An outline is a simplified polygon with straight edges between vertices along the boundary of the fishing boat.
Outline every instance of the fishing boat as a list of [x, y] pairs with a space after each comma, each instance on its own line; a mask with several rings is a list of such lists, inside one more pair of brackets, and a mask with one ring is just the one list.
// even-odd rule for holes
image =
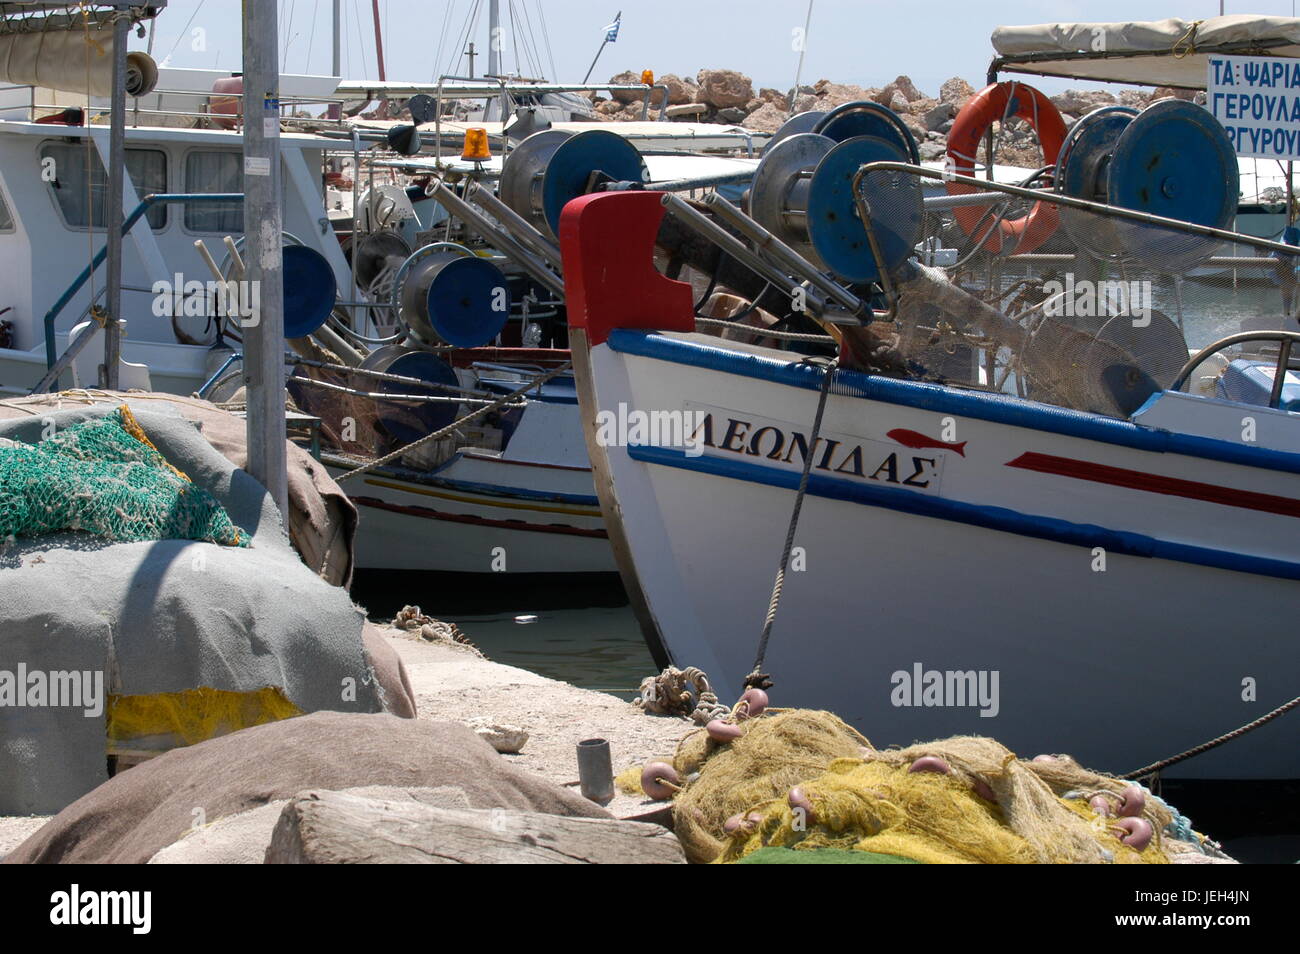
[[[701, 180], [734, 187], [754, 172], [754, 137], [738, 127], [662, 122], [611, 124], [599, 130], [559, 113], [576, 91], [623, 90], [619, 85], [441, 77], [431, 85], [283, 75], [280, 109], [286, 260], [287, 355], [295, 428], [362, 508], [358, 568], [488, 573], [614, 573], [579, 424], [568, 359], [558, 253], [540, 260], [496, 228], [470, 231], [443, 204], [479, 188], [490, 203], [504, 181], [520, 214], [533, 215], [532, 181], [550, 177], [552, 207], [596, 181]], [[144, 80], [131, 87], [124, 151], [121, 307], [120, 358], [107, 362], [100, 324], [109, 284], [103, 271], [110, 130], [96, 121], [110, 103], [102, 82], [87, 91], [80, 75], [42, 74], [0, 92], [0, 260], [9, 265], [8, 300], [0, 302], [0, 390], [11, 393], [102, 384], [238, 402], [244, 379], [238, 314], [222, 314], [219, 293], [242, 276], [242, 79], [225, 71], [160, 68], [143, 54], [131, 54]], [[358, 116], [369, 102], [401, 98], [411, 115], [403, 122]], [[476, 128], [461, 113], [476, 99], [498, 111]], [[529, 242], [554, 242], [544, 217], [534, 217]], [[638, 142], [668, 152], [642, 161]], [[632, 85], [647, 100], [662, 87]], [[491, 300], [498, 289], [506, 292], [502, 309]], [[693, 155], [703, 144], [717, 155]]]
[[[1293, 699], [1300, 652], [1276, 627], [1300, 606], [1300, 551], [1288, 522], [1300, 516], [1300, 381], [1296, 376], [1295, 247], [1231, 231], [1239, 193], [1237, 160], [1223, 127], [1197, 104], [1169, 98], [1134, 114], [1103, 113], [1074, 125], [1045, 181], [1015, 185], [975, 177], [962, 149], [944, 173], [922, 168], [901, 125], [877, 104], [858, 104], [817, 125], [826, 142], [790, 137], [756, 173], [748, 213], [718, 198], [697, 209], [653, 192], [579, 197], [564, 208], [560, 228], [578, 392], [596, 483], [619, 568], [657, 662], [704, 669], [723, 698], [766, 683], [779, 704], [833, 709], [881, 746], [960, 733], [995, 735], [1021, 754], [1061, 750], [1102, 769], [1198, 779], [1300, 778]], [[791, 335], [784, 347], [701, 334], [690, 289], [655, 270], [651, 252], [662, 222], [675, 219], [717, 244], [818, 319], [824, 335]], [[1226, 241], [1282, 277], [1263, 306], [1227, 285], [1184, 289], [1177, 317], [1158, 308], [1162, 283], [1213, 262]], [[972, 108], [1050, 125], [1041, 92], [994, 78]], [[1199, 66], [1149, 43], [1150, 62], [1194, 86]], [[1170, 32], [1170, 24], [1078, 24], [1072, 30], [1108, 29], [1112, 39]], [[967, 244], [942, 256], [954, 216]], [[1028, 57], [1037, 72], [1084, 69], [1068, 55], [1066, 67]], [[983, 124], [959, 119], [953, 128], [982, 140]], [[614, 428], [623, 420], [673, 422], [674, 427]], [[1137, 56], [1103, 60], [1102, 70], [1130, 69]], [[1211, 20], [1199, 26], [1206, 43], [1229, 26]], [[1240, 316], [1245, 330], [1222, 328], [1222, 315]], [[1202, 349], [1187, 340], [1219, 328]]]

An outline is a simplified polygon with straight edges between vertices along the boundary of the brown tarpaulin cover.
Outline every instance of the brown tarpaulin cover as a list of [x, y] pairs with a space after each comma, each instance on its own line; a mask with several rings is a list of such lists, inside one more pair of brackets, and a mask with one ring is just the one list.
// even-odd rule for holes
[[252, 728], [168, 753], [124, 772], [73, 802], [4, 859], [4, 863], [145, 863], [158, 851], [179, 840], [196, 822], [195, 807], [203, 807], [203, 825], [309, 789], [339, 790], [370, 785], [460, 788], [472, 809], [502, 808], [588, 818], [610, 818], [608, 813], [577, 794], [510, 764], [465, 725], [402, 719], [382, 714], [367, 715], [321, 712]]

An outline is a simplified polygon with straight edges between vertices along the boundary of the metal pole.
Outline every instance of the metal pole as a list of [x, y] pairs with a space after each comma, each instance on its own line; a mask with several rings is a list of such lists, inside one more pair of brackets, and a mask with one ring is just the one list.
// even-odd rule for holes
[[244, 217], [247, 278], [260, 297], [244, 328], [244, 377], [247, 390], [247, 444], [249, 473], [266, 487], [287, 524], [287, 486], [284, 349], [282, 224], [277, 41], [277, 0], [245, 0], [243, 24], [244, 112]]
[[119, 387], [119, 372], [121, 349], [122, 222], [123, 218], [125, 98], [127, 40], [130, 18], [127, 9], [119, 9], [114, 17], [112, 86], [110, 110], [109, 164], [106, 227], [107, 294], [106, 305], [108, 320], [105, 326], [104, 357], [102, 380], [106, 389], [115, 390]]
[[787, 118], [793, 116], [796, 102], [799, 96], [799, 90], [807, 43], [813, 5], [813, 0], [809, 0], [801, 43], [794, 85], [792, 89], [788, 105]]
[[[372, 14], [376, 47], [378, 77], [381, 82], [386, 81], [386, 73], [384, 60], [380, 14], [379, 0], [372, 0]], [[381, 102], [380, 111], [380, 118], [385, 120], [388, 116], [388, 100], [386, 96]]]
[[341, 76], [341, 0], [333, 0], [332, 55], [332, 74], [336, 77]]
[[489, 44], [487, 76], [500, 76], [500, 57], [501, 37], [499, 0], [489, 0]]
[[598, 49], [596, 56], [593, 59], [592, 63], [583, 79], [583, 84], [586, 84], [605, 46], [608, 42], [607, 37]]
[[[333, 0], [332, 53], [332, 75], [337, 78], [341, 76], [341, 0]], [[327, 115], [329, 119], [338, 120], [341, 116], [341, 108], [339, 104], [335, 103], [329, 105]]]

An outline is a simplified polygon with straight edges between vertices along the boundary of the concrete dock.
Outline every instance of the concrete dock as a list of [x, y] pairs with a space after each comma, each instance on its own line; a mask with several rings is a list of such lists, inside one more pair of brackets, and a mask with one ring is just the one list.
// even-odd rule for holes
[[[656, 756], [671, 756], [679, 740], [694, 727], [688, 719], [647, 715], [631, 704], [606, 693], [580, 688], [524, 670], [491, 661], [470, 646], [448, 641], [429, 642], [415, 633], [386, 626], [383, 633], [403, 661], [418, 705], [418, 719], [513, 726], [528, 732], [528, 739], [518, 754], [502, 754], [502, 758], [553, 783], [577, 787], [576, 745], [581, 740], [597, 737], [609, 740], [615, 773]], [[0, 817], [0, 858], [42, 826], [45, 817]], [[633, 817], [654, 807], [654, 803], [617, 793], [613, 801], [604, 807], [617, 817]]]

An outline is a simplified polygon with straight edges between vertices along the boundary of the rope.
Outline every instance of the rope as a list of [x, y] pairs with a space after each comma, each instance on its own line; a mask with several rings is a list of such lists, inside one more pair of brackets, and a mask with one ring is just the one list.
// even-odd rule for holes
[[1205, 20], [1195, 20], [1187, 30], [1171, 47], [1171, 53], [1176, 58], [1181, 59], [1196, 52], [1196, 34], [1199, 27]]
[[[306, 377], [294, 377], [295, 383], [377, 401], [404, 402], [413, 402], [429, 404], [446, 403], [476, 405], [498, 403], [484, 398], [469, 397], [461, 395], [429, 395], [371, 392]], [[515, 408], [526, 406], [526, 400], [510, 405]]]
[[810, 478], [810, 473], [830, 388], [834, 375], [834, 369], [823, 359], [806, 359], [809, 364], [826, 364], [816, 412], [805, 455], [803, 468], [789, 524], [780, 564], [776, 575], [769, 605], [760, 637], [753, 669], [744, 682], [745, 687], [766, 689], [772, 685], [770, 678], [761, 671], [782, 593], [802, 505]]
[[1166, 768], [1229, 742], [1273, 720], [1300, 705], [1300, 697], [1297, 697], [1257, 719], [1230, 732], [1174, 756], [1136, 770], [1120, 777], [1124, 779], [1136, 779], [1155, 774]]
[[392, 452], [335, 477], [335, 481], [339, 483], [392, 461], [420, 446], [448, 435], [462, 425], [507, 405], [534, 388], [539, 387], [560, 374], [570, 369], [572, 362], [568, 362], [550, 371], [535, 377], [516, 390], [462, 417], [448, 425]]
[[699, 725], [707, 725], [710, 721], [727, 717], [731, 710], [719, 702], [704, 671], [696, 667], [681, 669], [669, 666], [658, 675], [643, 679], [639, 688], [640, 696], [632, 703], [650, 714], [686, 716]]

